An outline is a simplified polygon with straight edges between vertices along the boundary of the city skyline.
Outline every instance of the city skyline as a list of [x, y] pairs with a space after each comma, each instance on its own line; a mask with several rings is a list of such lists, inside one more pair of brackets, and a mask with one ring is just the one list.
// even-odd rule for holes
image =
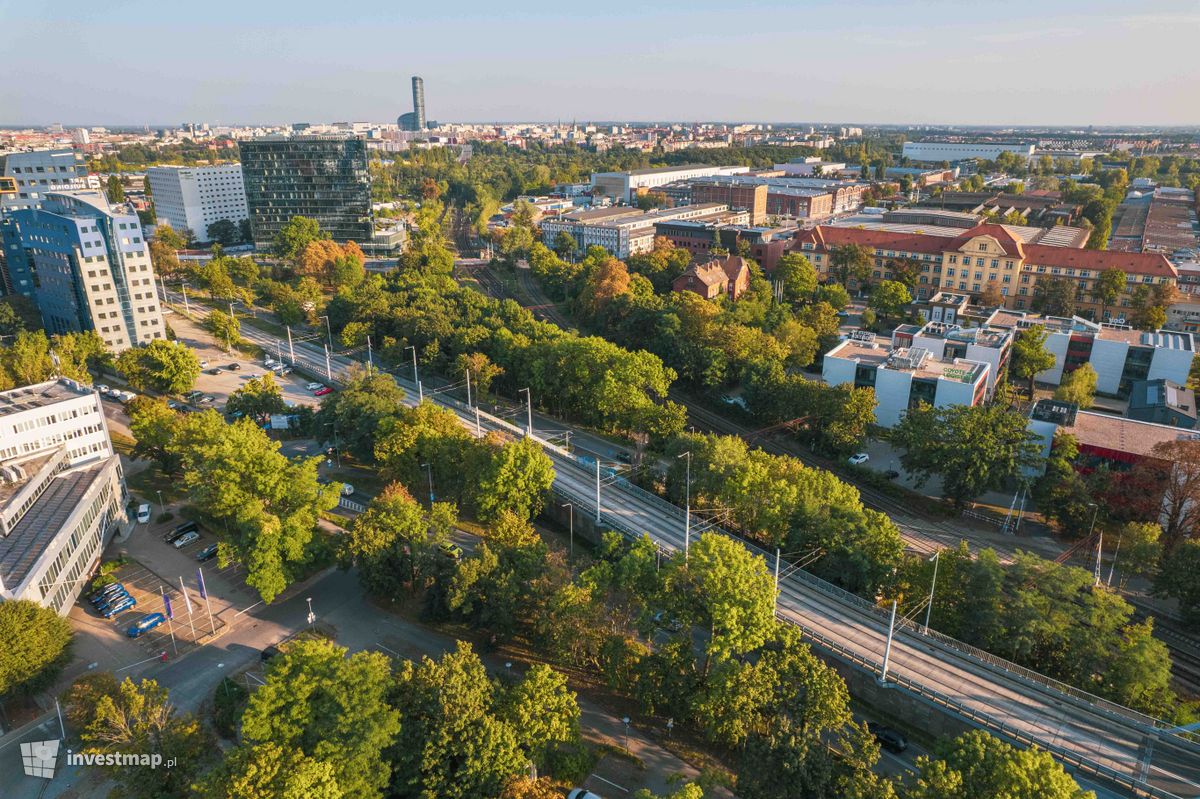
[[[602, 13], [531, 5], [504, 9], [471, 2], [451, 18], [440, 8], [410, 8], [392, 17], [376, 9], [341, 9], [338, 19], [321, 19], [320, 9], [271, 2], [196, 19], [138, 1], [119, 4], [120, 14], [104, 15], [73, 1], [51, 13], [32, 4], [0, 3], [8, 29], [26, 32], [8, 42], [14, 61], [32, 67], [0, 89], [3, 125], [83, 124], [116, 126], [176, 124], [180, 119], [246, 125], [325, 120], [389, 120], [410, 107], [410, 75], [421, 75], [428, 83], [428, 116], [442, 121], [667, 120], [817, 120], [889, 125], [1186, 126], [1199, 124], [1191, 98], [1200, 95], [1200, 77], [1188, 66], [1189, 38], [1200, 23], [1194, 4], [1162, 1], [1134, 13], [1116, 3], [1058, 5], [1052, 14], [1033, 2], [1018, 2], [1002, 20], [990, 12], [937, 1], [903, 8], [872, 0], [859, 0], [851, 5], [820, 2], [796, 8], [769, 1], [739, 12], [732, 27], [728, 10], [713, 3], [665, 3], [651, 9], [620, 3]], [[195, 71], [193, 59], [180, 57], [178, 34], [186, 29], [193, 41], [210, 41], [220, 55]], [[70, 37], [74, 46], [47, 59], [41, 44], [49, 35]], [[1154, 75], [1130, 67], [1147, 51], [1155, 54]], [[396, 33], [403, 32], [404, 48], [394, 48]], [[114, 49], [113, 41], [138, 44]]]

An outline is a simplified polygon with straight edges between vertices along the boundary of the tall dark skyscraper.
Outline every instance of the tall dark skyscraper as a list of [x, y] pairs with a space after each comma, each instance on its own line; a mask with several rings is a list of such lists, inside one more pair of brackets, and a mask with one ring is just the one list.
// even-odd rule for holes
[[366, 141], [360, 137], [320, 135], [316, 136], [275, 136], [238, 142], [253, 238], [257, 246], [269, 246], [278, 230], [294, 216], [312, 217], [337, 241], [370, 242], [373, 234], [371, 215], [371, 182], [367, 164]]
[[423, 80], [420, 76], [412, 76], [413, 111], [398, 116], [397, 123], [401, 130], [410, 131], [424, 131], [427, 127]]

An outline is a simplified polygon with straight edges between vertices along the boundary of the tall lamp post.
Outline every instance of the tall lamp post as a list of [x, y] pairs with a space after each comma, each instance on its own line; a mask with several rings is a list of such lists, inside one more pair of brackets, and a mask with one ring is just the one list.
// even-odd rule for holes
[[429, 489], [429, 499], [431, 508], [435, 500], [434, 494], [431, 464], [427, 462], [420, 465], [427, 470]]
[[[1099, 587], [1101, 583], [1101, 564], [1103, 537], [1103, 531], [1101, 530], [1097, 545], [1095, 566], [1094, 573], [1094, 586]], [[1095, 503], [1088, 503], [1088, 506], [1093, 508], [1093, 515], [1089, 529], [1089, 539], [1094, 532], [1095, 525], [1098, 514], [1098, 505]]]
[[419, 402], [423, 401], [423, 392], [419, 378], [417, 359], [417, 354], [415, 346], [410, 345], [405, 348], [407, 350], [412, 350], [412, 357], [414, 381], [418, 390], [418, 398]]
[[678, 458], [686, 458], [685, 499], [685, 562], [688, 560], [690, 547], [690, 468], [692, 453], [688, 451], [676, 457]]
[[527, 437], [533, 437], [532, 418], [532, 413], [531, 392], [530, 388], [522, 388], [518, 393], [524, 392], [527, 397]]
[[334, 349], [332, 341], [332, 337], [329, 316], [327, 315], [322, 315], [317, 318], [324, 319], [326, 323], [328, 344], [330, 351]]
[[924, 627], [925, 632], [928, 633], [929, 629], [931, 613], [934, 597], [940, 554], [940, 549], [935, 552], [932, 561], [934, 566], [928, 603], [926, 613]]

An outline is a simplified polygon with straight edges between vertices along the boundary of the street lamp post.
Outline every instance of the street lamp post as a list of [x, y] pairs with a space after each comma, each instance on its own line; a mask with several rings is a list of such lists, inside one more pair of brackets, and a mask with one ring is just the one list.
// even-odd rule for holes
[[329, 317], [328, 315], [322, 315], [318, 317], [324, 319], [326, 323], [328, 343], [330, 349], [332, 350], [333, 348], [331, 329]]
[[185, 307], [185, 314], [190, 318], [190, 308], [187, 296], [186, 290], [188, 285], [185, 281], [181, 285], [182, 294]]
[[631, 720], [628, 716], [622, 718], [625, 728], [625, 747], [626, 751], [629, 751], [629, 728]]
[[315, 621], [316, 617], [312, 609], [312, 598], [308, 597], [306, 600], [308, 605], [307, 622], [310, 628], [311, 628]]
[[533, 434], [532, 421], [532, 411], [531, 392], [529, 388], [522, 388], [518, 393], [524, 392], [527, 396], [527, 436], [531, 438]]
[[569, 557], [573, 559], [573, 503], [565, 503], [561, 506], [569, 509]]
[[880, 676], [878, 682], [882, 684], [886, 683], [888, 670], [890, 663], [890, 656], [894, 634], [895, 621], [897, 610], [897, 602], [893, 600], [889, 625], [888, 635], [886, 643], [884, 656]]
[[423, 392], [419, 378], [417, 359], [417, 354], [415, 346], [410, 345], [405, 348], [407, 350], [412, 350], [413, 373], [414, 377], [413, 378], [418, 391], [418, 398], [419, 402], [423, 402]]
[[690, 547], [690, 468], [692, 453], [688, 451], [678, 456], [676, 459], [686, 457], [685, 502], [685, 562], [688, 560]]
[[165, 514], [165, 507], [163, 502], [161, 490], [156, 490], [159, 502], [160, 508], [160, 514]]
[[[1094, 584], [1097, 588], [1101, 583], [1101, 564], [1103, 537], [1102, 529], [1097, 544], [1095, 568], [1094, 571]], [[1098, 512], [1098, 505], [1094, 503], [1087, 504], [1094, 509], [1093, 516], [1089, 529], [1089, 538], [1093, 535]]]
[[431, 464], [427, 462], [420, 465], [427, 470], [429, 489], [429, 497], [431, 508], [435, 500], [432, 475]]
[[937, 574], [940, 557], [940, 549], [935, 552], [933, 559], [934, 566], [931, 584], [929, 599], [927, 606], [924, 629], [927, 634], [929, 630], [930, 619], [936, 583]]

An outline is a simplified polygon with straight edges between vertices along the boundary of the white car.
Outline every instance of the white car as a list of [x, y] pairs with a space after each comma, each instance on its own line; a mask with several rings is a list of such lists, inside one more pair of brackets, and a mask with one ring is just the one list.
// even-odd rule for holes
[[270, 357], [266, 357], [264, 361], [264, 366], [268, 368], [272, 368], [276, 363], [274, 359]]
[[343, 483], [341, 491], [342, 495], [348, 497], [354, 494], [355, 490], [351, 484], [347, 483]]
[[861, 465], [869, 461], [869, 454], [865, 452], [861, 452], [853, 455], [848, 459], [848, 463], [852, 465]]
[[199, 363], [200, 369], [204, 369], [208, 368], [209, 364], [210, 363], [206, 360], [201, 360]]
[[149, 523], [152, 511], [150, 503], [149, 505], [144, 503], [139, 505], [136, 518], [138, 523]]
[[185, 534], [173, 542], [173, 546], [178, 549], [181, 549], [199, 539], [199, 533], [193, 531]]
[[319, 390], [325, 386], [321, 383], [317, 382], [311, 382], [306, 385], [306, 389], [310, 391], [315, 391]]
[[574, 788], [567, 794], [567, 799], [601, 799], [598, 795], [582, 788]]
[[110, 391], [110, 387], [104, 384], [95, 384], [94, 389], [102, 395], [106, 395]]

